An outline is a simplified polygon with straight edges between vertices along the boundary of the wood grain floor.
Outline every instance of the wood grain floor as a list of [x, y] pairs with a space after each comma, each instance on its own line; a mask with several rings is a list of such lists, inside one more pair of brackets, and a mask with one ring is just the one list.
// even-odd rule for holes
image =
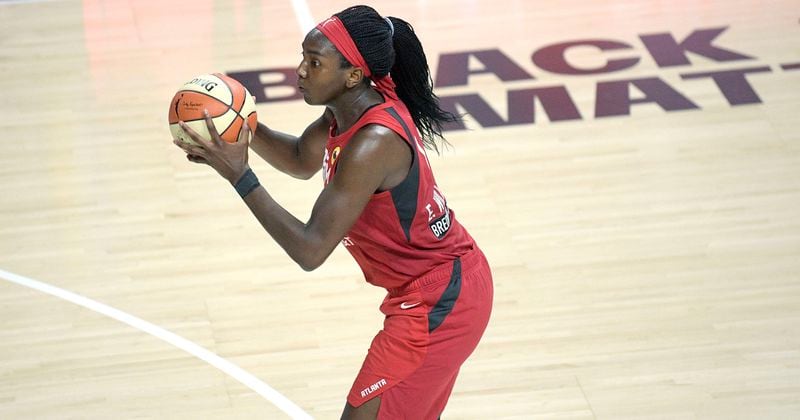
[[[440, 68], [441, 56], [495, 50], [494, 60], [469, 57], [468, 84], [438, 88], [439, 96], [474, 114], [463, 129], [447, 133], [454, 148], [431, 160], [449, 203], [489, 256], [495, 274], [496, 298], [493, 317], [482, 344], [464, 366], [444, 419], [800, 419], [800, 106], [800, 26], [796, 1], [576, 1], [552, 2], [441, 1], [371, 2], [380, 12], [409, 20], [420, 34], [436, 77], [456, 77], [458, 68]], [[377, 309], [384, 293], [363, 282], [359, 269], [343, 249], [337, 249], [324, 266], [311, 273], [301, 271], [261, 229], [231, 189], [209, 168], [188, 164], [170, 141], [166, 110], [173, 91], [195, 74], [295, 67], [304, 25], [290, 1], [214, 1], [180, 2], [79, 0], [0, 3], [0, 268], [93, 299], [164, 328], [232, 362], [277, 390], [315, 419], [338, 418], [351, 382], [382, 319]], [[92, 310], [12, 282], [0, 280], [0, 419], [280, 419], [288, 416], [255, 391], [202, 360], [154, 336]], [[300, 219], [307, 217], [322, 180], [296, 181], [256, 160], [254, 169], [273, 195]], [[599, 69], [611, 61], [638, 58], [638, 63], [618, 71], [568, 75], [545, 69], [532, 56], [544, 47], [580, 40], [611, 41], [628, 46], [601, 51], [596, 44], [569, 48], [562, 57], [574, 69]], [[297, 133], [322, 111], [295, 100], [259, 103], [259, 119], [279, 130]], [[562, 111], [540, 96], [515, 103], [507, 98], [546, 86], [568, 94], [581, 118], [553, 120]], [[318, 21], [350, 4], [342, 1], [309, 0], [306, 9]], [[485, 127], [486, 116], [457, 98], [475, 95], [502, 118], [499, 126]], [[749, 59], [721, 61], [708, 55], [721, 50], [747, 55]], [[499, 68], [519, 68], [533, 78], [503, 79]], [[628, 106], [629, 113], [604, 118], [600, 113]], [[657, 60], [678, 56], [689, 62], [669, 66]], [[655, 33], [661, 47], [645, 44]], [[696, 106], [681, 108], [678, 95]]]

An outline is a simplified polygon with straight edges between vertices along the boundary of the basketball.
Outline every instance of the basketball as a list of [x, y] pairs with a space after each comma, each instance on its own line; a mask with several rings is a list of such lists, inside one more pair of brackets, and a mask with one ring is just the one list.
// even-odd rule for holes
[[183, 121], [198, 134], [207, 140], [211, 139], [204, 118], [204, 110], [207, 110], [218, 132], [223, 140], [230, 143], [235, 143], [246, 119], [250, 128], [254, 130], [257, 123], [257, 116], [255, 103], [251, 95], [243, 85], [234, 79], [220, 73], [200, 75], [191, 79], [178, 90], [171, 101], [169, 111], [169, 126], [173, 137], [185, 142], [194, 144], [190, 136], [179, 126], [178, 122]]

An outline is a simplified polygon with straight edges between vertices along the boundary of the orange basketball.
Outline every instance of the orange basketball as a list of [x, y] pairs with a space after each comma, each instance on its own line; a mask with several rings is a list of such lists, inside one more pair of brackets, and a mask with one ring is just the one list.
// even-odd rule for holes
[[251, 95], [241, 83], [225, 75], [218, 73], [199, 75], [183, 85], [177, 92], [170, 103], [169, 114], [169, 125], [173, 137], [189, 143], [194, 143], [185, 131], [178, 125], [178, 121], [184, 121], [187, 125], [204, 138], [210, 140], [210, 136], [204, 118], [204, 110], [208, 110], [216, 128], [223, 140], [230, 143], [235, 143], [246, 119], [250, 128], [254, 130], [257, 123], [257, 117], [255, 103]]

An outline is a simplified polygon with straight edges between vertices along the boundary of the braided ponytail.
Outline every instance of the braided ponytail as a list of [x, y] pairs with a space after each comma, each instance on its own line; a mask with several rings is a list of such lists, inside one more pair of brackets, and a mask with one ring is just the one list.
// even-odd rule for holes
[[442, 135], [442, 123], [458, 121], [459, 117], [440, 108], [438, 98], [433, 91], [433, 83], [425, 53], [422, 46], [411, 25], [402, 19], [394, 17], [389, 17], [394, 27], [394, 39], [395, 62], [391, 70], [391, 75], [397, 86], [396, 91], [399, 97], [406, 105], [423, 139], [425, 146], [439, 152], [438, 148], [434, 138], [439, 137], [445, 145], [449, 144]]
[[442, 135], [443, 124], [460, 120], [458, 116], [441, 109], [438, 98], [433, 92], [433, 83], [426, 57], [419, 39], [409, 23], [397, 17], [383, 18], [370, 6], [354, 6], [336, 14], [344, 25], [370, 69], [374, 78], [378, 78], [390, 74], [396, 85], [396, 92], [400, 100], [406, 105], [426, 148], [439, 152], [436, 140], [437, 136], [445, 145], [449, 145]]

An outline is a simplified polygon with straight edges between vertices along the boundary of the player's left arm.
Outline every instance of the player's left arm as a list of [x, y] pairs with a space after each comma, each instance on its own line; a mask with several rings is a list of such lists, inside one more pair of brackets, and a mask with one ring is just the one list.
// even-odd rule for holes
[[[369, 125], [359, 130], [350, 140], [345, 152], [340, 155], [336, 173], [318, 197], [308, 221], [303, 223], [277, 203], [263, 186], [258, 186], [243, 199], [261, 225], [304, 270], [313, 270], [323, 263], [356, 221], [374, 193], [394, 187], [406, 177], [411, 160], [411, 150], [402, 138], [387, 128], [375, 125]], [[229, 144], [218, 139], [210, 118], [206, 120], [213, 138], [211, 142], [202, 139], [187, 127], [183, 127], [198, 145], [178, 144], [187, 154], [199, 156], [233, 185], [249, 168], [247, 164], [247, 147], [253, 131], [243, 129], [237, 143]]]
[[375, 192], [398, 184], [395, 180], [404, 178], [409, 168], [410, 150], [398, 136], [390, 130], [380, 126], [369, 126], [359, 130], [349, 142], [346, 151], [342, 153], [335, 174], [316, 200], [308, 222], [302, 223], [272, 199], [266, 189], [258, 188], [245, 197], [245, 202], [265, 229], [304, 270], [311, 271], [322, 264], [356, 221]]

